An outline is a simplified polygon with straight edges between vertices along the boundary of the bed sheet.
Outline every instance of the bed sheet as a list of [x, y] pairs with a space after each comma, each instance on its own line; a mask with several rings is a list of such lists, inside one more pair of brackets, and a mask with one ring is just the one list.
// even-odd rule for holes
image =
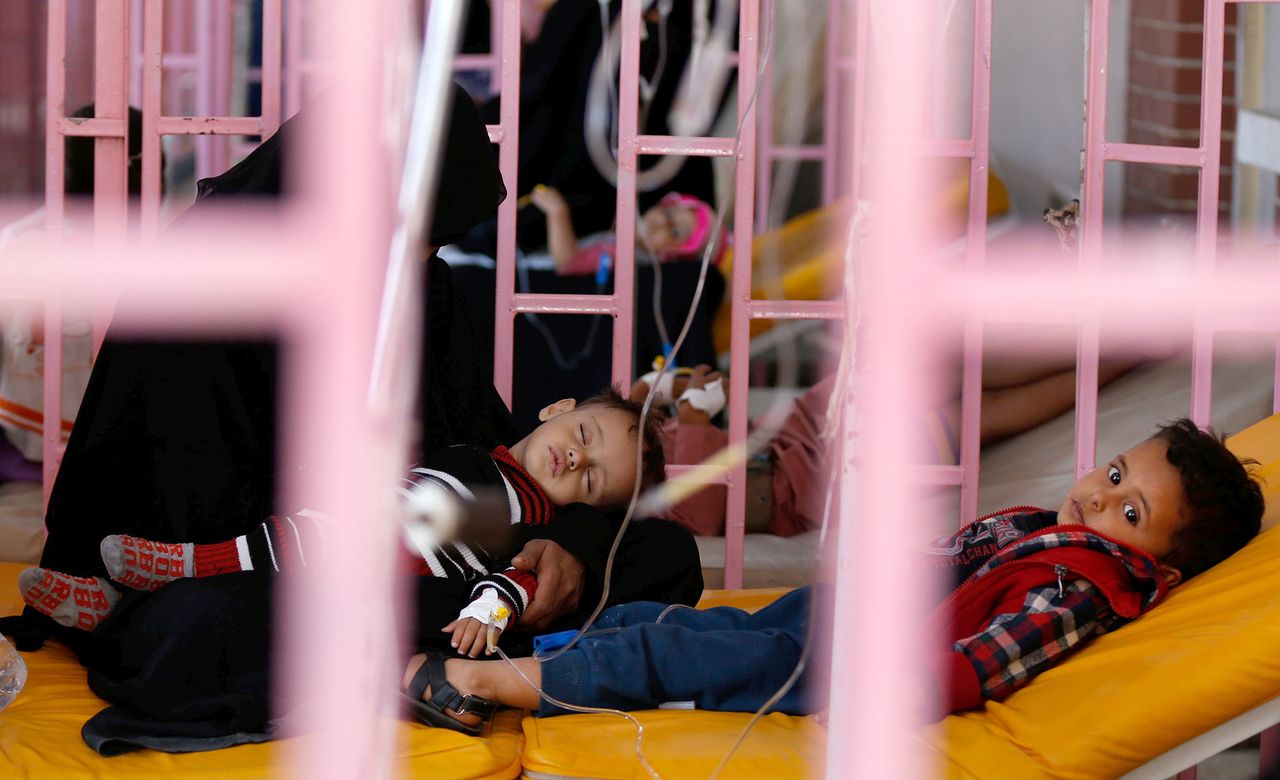
[[[85, 671], [68, 649], [52, 639], [39, 651], [22, 654], [30, 672], [26, 687], [0, 715], [0, 777], [75, 777], [144, 778], [175, 776], [195, 778], [256, 778], [280, 775], [276, 762], [286, 761], [293, 750], [305, 751], [310, 737], [304, 736], [270, 743], [242, 745], [209, 752], [177, 754], [143, 750], [106, 758], [89, 749], [79, 734], [83, 724], [108, 704], [88, 690]], [[388, 722], [398, 746], [394, 769], [398, 776], [418, 778], [483, 778], [497, 780], [519, 776], [523, 742], [518, 711], [508, 710], [498, 713], [484, 739], [474, 739], [452, 731], [428, 728], [402, 721]], [[22, 607], [16, 584], [17, 574], [26, 564], [0, 563], [0, 614], [14, 614]]]
[[37, 562], [44, 544], [43, 511], [43, 498], [40, 484], [31, 482], [10, 482], [0, 484], [0, 561], [23, 562]]

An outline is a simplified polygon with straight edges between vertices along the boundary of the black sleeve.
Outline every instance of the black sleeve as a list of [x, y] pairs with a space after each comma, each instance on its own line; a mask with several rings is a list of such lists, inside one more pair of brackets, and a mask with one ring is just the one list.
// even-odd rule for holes
[[[607, 604], [612, 605], [634, 601], [649, 601], [695, 605], [701, 596], [704, 586], [701, 565], [696, 543], [687, 529], [671, 521], [643, 518], [629, 524], [620, 544], [614, 562]], [[535, 531], [529, 538], [544, 538], [554, 541], [581, 561], [587, 570], [579, 613], [563, 619], [556, 625], [580, 623], [598, 602], [603, 591], [604, 575], [608, 554], [621, 520], [620, 516], [610, 517], [594, 508], [576, 504], [565, 508], [552, 526]]]

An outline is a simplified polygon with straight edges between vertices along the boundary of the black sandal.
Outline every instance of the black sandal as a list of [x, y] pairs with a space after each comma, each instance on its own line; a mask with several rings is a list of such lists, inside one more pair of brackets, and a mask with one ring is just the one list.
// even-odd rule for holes
[[[407, 689], [402, 694], [405, 698], [405, 707], [415, 719], [427, 726], [447, 728], [473, 736], [479, 735], [485, 723], [492, 717], [499, 707], [498, 703], [470, 694], [462, 695], [445, 678], [444, 656], [439, 651], [427, 651], [425, 661], [415, 673]], [[465, 724], [450, 716], [445, 710], [451, 710], [460, 714], [475, 714], [481, 717], [481, 723], [474, 725]], [[429, 701], [421, 698], [429, 685], [431, 694]]]

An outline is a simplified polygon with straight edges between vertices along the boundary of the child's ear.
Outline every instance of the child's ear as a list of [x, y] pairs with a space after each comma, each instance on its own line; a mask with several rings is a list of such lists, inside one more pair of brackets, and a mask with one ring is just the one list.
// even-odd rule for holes
[[542, 422], [546, 422], [555, 417], [566, 412], [571, 411], [576, 407], [576, 400], [567, 397], [545, 407], [539, 412], [538, 419]]
[[1182, 577], [1180, 570], [1164, 564], [1160, 564], [1160, 572], [1162, 577], [1170, 589], [1181, 583]]

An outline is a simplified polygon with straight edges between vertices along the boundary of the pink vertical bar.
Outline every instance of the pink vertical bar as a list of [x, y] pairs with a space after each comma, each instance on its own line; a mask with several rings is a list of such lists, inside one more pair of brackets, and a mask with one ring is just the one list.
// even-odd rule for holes
[[[872, 66], [869, 54], [869, 0], [843, 0], [845, 9], [852, 3], [855, 42], [852, 93], [849, 109], [849, 128], [845, 134], [851, 139], [849, 159], [837, 169], [848, 178], [847, 188], [855, 207], [862, 195], [862, 156], [866, 148], [866, 105], [868, 69]], [[841, 13], [839, 22], [843, 23], [851, 15], [847, 13]], [[842, 53], [837, 57], [836, 66], [839, 70], [842, 57]]]
[[[494, 384], [503, 400], [511, 407], [514, 345], [514, 322], [512, 308], [515, 279], [515, 236], [516, 198], [508, 196], [498, 209], [498, 242], [496, 263]], [[501, 74], [499, 167], [508, 188], [513, 192], [517, 189], [520, 77], [520, 22], [521, 0], [501, 0], [503, 35], [501, 40], [499, 65]]]
[[66, 48], [67, 0], [48, 0], [46, 77], [45, 188], [46, 226], [50, 231], [60, 232], [63, 226], [65, 201], [64, 192], [64, 182], [65, 148], [60, 126], [62, 118], [66, 116]]
[[[67, 7], [66, 0], [49, 0], [48, 13], [46, 79], [46, 169], [45, 182], [46, 226], [54, 236], [60, 238], [64, 220], [64, 172], [65, 144], [60, 122], [66, 114], [65, 83]], [[43, 378], [42, 484], [43, 504], [47, 510], [49, 496], [59, 463], [61, 450], [60, 431], [62, 396], [62, 371], [45, 371]], [[61, 365], [61, 306], [53, 299], [45, 301], [44, 324], [46, 334], [45, 365]], [[51, 334], [59, 334], [59, 338], [49, 339]]]
[[[759, 128], [759, 150], [757, 160], [756, 220], [764, 231], [772, 227], [769, 214], [774, 156], [773, 122], [774, 108], [774, 61], [772, 57], [766, 65], [760, 91], [757, 97], [757, 111], [756, 122]], [[775, 23], [775, 0], [762, 0], [761, 38], [767, 38]]]
[[927, 586], [907, 568], [912, 546], [902, 527], [888, 520], [917, 502], [907, 476], [914, 449], [902, 434], [922, 408], [921, 386], [937, 378], [920, 375], [916, 352], [923, 348], [920, 317], [903, 304], [916, 296], [920, 280], [939, 270], [927, 265], [930, 225], [915, 218], [916, 206], [924, 196], [921, 153], [926, 75], [925, 30], [933, 28], [936, 10], [931, 3], [875, 3], [875, 73], [891, 74], [892, 84], [876, 90], [870, 137], [875, 139], [875, 153], [868, 158], [868, 187], [872, 190], [875, 211], [859, 271], [859, 315], [871, 324], [857, 344], [862, 382], [858, 383], [859, 437], [846, 454], [842, 504], [838, 530], [833, 645], [842, 650], [832, 654], [830, 723], [826, 765], [830, 777], [900, 778], [925, 776], [921, 751], [911, 744], [912, 696], [903, 696], [904, 686], [924, 685], [928, 660], [917, 654]]
[[[96, 6], [95, 52], [95, 114], [97, 118], [127, 120], [128, 60], [127, 36], [129, 13], [127, 0], [99, 0]], [[95, 230], [122, 230], [126, 221], [127, 209], [127, 137], [100, 137], [95, 137], [95, 195], [94, 200]]]
[[822, 205], [830, 205], [837, 196], [838, 179], [837, 172], [839, 167], [837, 137], [842, 77], [839, 66], [840, 50], [839, 26], [842, 20], [840, 0], [829, 0], [826, 34], [825, 71], [826, 75], [824, 95]]
[[141, 100], [142, 94], [142, 74], [143, 48], [142, 34], [144, 11], [144, 0], [130, 0], [131, 5], [130, 44], [131, 57], [130, 64], [130, 74], [129, 101], [131, 105]]
[[[1200, 139], [1201, 165], [1198, 196], [1196, 272], [1207, 277], [1214, 269], [1218, 231], [1218, 209], [1221, 145], [1222, 92], [1225, 24], [1225, 0], [1206, 0], [1204, 11]], [[1191, 417], [1201, 428], [1209, 425], [1211, 413], [1212, 393], [1213, 337], [1211, 325], [1197, 316], [1193, 334]]]
[[[316, 107], [322, 132], [311, 138], [298, 171], [310, 229], [332, 231], [332, 243], [314, 254], [317, 280], [301, 298], [333, 314], [298, 326], [286, 381], [301, 398], [286, 417], [285, 464], [308, 463], [305, 471], [287, 467], [286, 506], [321, 505], [335, 520], [330, 526], [334, 548], [344, 552], [303, 573], [306, 588], [287, 593], [281, 612], [293, 619], [281, 640], [285, 652], [276, 668], [291, 692], [308, 694], [306, 719], [316, 738], [282, 743], [281, 754], [297, 763], [286, 771], [295, 778], [383, 777], [391, 774], [388, 725], [377, 714], [387, 701], [386, 683], [397, 672], [393, 668], [392, 609], [386, 596], [392, 586], [381, 570], [392, 557], [391, 513], [373, 515], [379, 523], [368, 523], [370, 508], [391, 509], [385, 498], [396, 458], [387, 457], [387, 426], [365, 406], [384, 264], [352, 260], [384, 256], [388, 245], [386, 159], [377, 143], [352, 144], [350, 138], [376, 138], [384, 45], [382, 37], [391, 2], [352, 3], [331, 1], [316, 4], [326, 62], [340, 63], [328, 88], [334, 102]], [[312, 175], [327, 165], [349, 173], [338, 187], [324, 186]], [[331, 623], [334, 614], [343, 614], [344, 630], [368, 642], [335, 641]], [[279, 38], [281, 27], [264, 19], [264, 43]], [[264, 98], [264, 114], [272, 110]]]
[[[263, 0], [262, 19], [263, 36], [262, 53], [261, 103], [262, 133], [264, 138], [275, 133], [281, 123], [282, 49], [282, 0]], [[293, 24], [301, 25], [300, 17]]]
[[[974, 7], [974, 38], [972, 52], [972, 72], [971, 139], [974, 150], [969, 173], [969, 198], [966, 270], [974, 274], [980, 273], [985, 264], [988, 188], [991, 60], [992, 48], [992, 0], [976, 0]], [[964, 329], [964, 358], [962, 376], [960, 465], [962, 470], [959, 523], [967, 523], [978, 516], [978, 474], [980, 462], [980, 420], [982, 385], [982, 321], [975, 317], [966, 317]]]
[[[1091, 0], [1089, 20], [1089, 47], [1087, 55], [1084, 170], [1082, 188], [1083, 222], [1079, 261], [1080, 272], [1087, 277], [1096, 274], [1100, 268], [1105, 185], [1107, 82], [1109, 51], [1110, 0]], [[1099, 325], [1096, 315], [1086, 317], [1080, 328], [1077, 349], [1076, 434], [1076, 475], [1081, 476], [1094, 468], [1096, 457], [1096, 428], [1099, 356]]]
[[[616, 248], [614, 288], [614, 302], [617, 307], [613, 325], [612, 380], [625, 388], [630, 384], [633, 327], [637, 172], [639, 69], [641, 10], [638, 0], [623, 0], [620, 12], [621, 40], [619, 85], [616, 217]], [[741, 203], [752, 204], [749, 198]]]
[[[194, 33], [195, 37], [195, 116], [214, 116], [213, 102], [214, 76], [214, 10], [210, 0], [199, 0], [195, 5]], [[212, 153], [213, 146], [219, 140], [206, 136], [194, 138], [196, 149], [196, 179], [212, 176], [220, 172], [214, 168]]]
[[[750, 304], [752, 281], [752, 265], [749, 252], [754, 231], [753, 212], [750, 208], [735, 209], [734, 232], [745, 255], [743, 261], [734, 263], [732, 277], [732, 302], [730, 353], [730, 378], [733, 402], [729, 408], [729, 441], [742, 442], [747, 438], [747, 394], [750, 342]], [[759, 46], [760, 13], [759, 0], [746, 0], [740, 4], [738, 51], [738, 102], [739, 120], [742, 131], [738, 146], [735, 203], [752, 204], [756, 169], [750, 163], [756, 155], [756, 122], [741, 122], [743, 114], [749, 107], [756, 83], [760, 57]], [[742, 588], [745, 523], [745, 498], [746, 464], [738, 461], [730, 471], [726, 507], [725, 548], [725, 588]]]
[[[302, 61], [303, 25], [301, 0], [287, 0], [287, 8], [285, 13], [284, 40], [283, 49], [286, 86], [284, 92], [284, 117], [290, 117], [301, 108], [303, 85]], [[262, 79], [264, 91], [268, 73], [264, 69]], [[426, 16], [424, 12], [424, 26]]]
[[[503, 33], [506, 28], [505, 14], [496, 12], [491, 2], [490, 7], [490, 49], [489, 53], [490, 85], [490, 92], [494, 89], [495, 85], [499, 84], [503, 71], [502, 61], [498, 53], [503, 50]], [[523, 11], [524, 0], [517, 1]]]
[[[209, 116], [230, 116], [230, 89], [232, 36], [231, 32], [233, 11], [229, 0], [213, 0], [211, 71], [211, 102]], [[229, 168], [229, 136], [217, 136], [212, 141], [210, 149], [210, 163], [214, 171], [220, 172]]]
[[[128, 214], [128, 124], [127, 119], [129, 15], [128, 0], [100, 0], [96, 5], [95, 36], [95, 117], [123, 120], [124, 132], [120, 137], [95, 137], [94, 208], [95, 241], [126, 235]], [[93, 353], [95, 357], [105, 335], [110, 316], [110, 309], [99, 305], [93, 312]], [[56, 331], [46, 331], [46, 341], [61, 340], [61, 324], [59, 320]], [[61, 408], [51, 411], [59, 416], [59, 428]], [[45, 409], [46, 418], [52, 412]], [[61, 373], [60, 361], [56, 369]]]
[[146, 3], [141, 28], [142, 63], [139, 70], [142, 86], [142, 155], [141, 230], [144, 238], [152, 238], [159, 233], [161, 198], [161, 163], [162, 141], [158, 126], [162, 108], [163, 81], [164, 3]]

